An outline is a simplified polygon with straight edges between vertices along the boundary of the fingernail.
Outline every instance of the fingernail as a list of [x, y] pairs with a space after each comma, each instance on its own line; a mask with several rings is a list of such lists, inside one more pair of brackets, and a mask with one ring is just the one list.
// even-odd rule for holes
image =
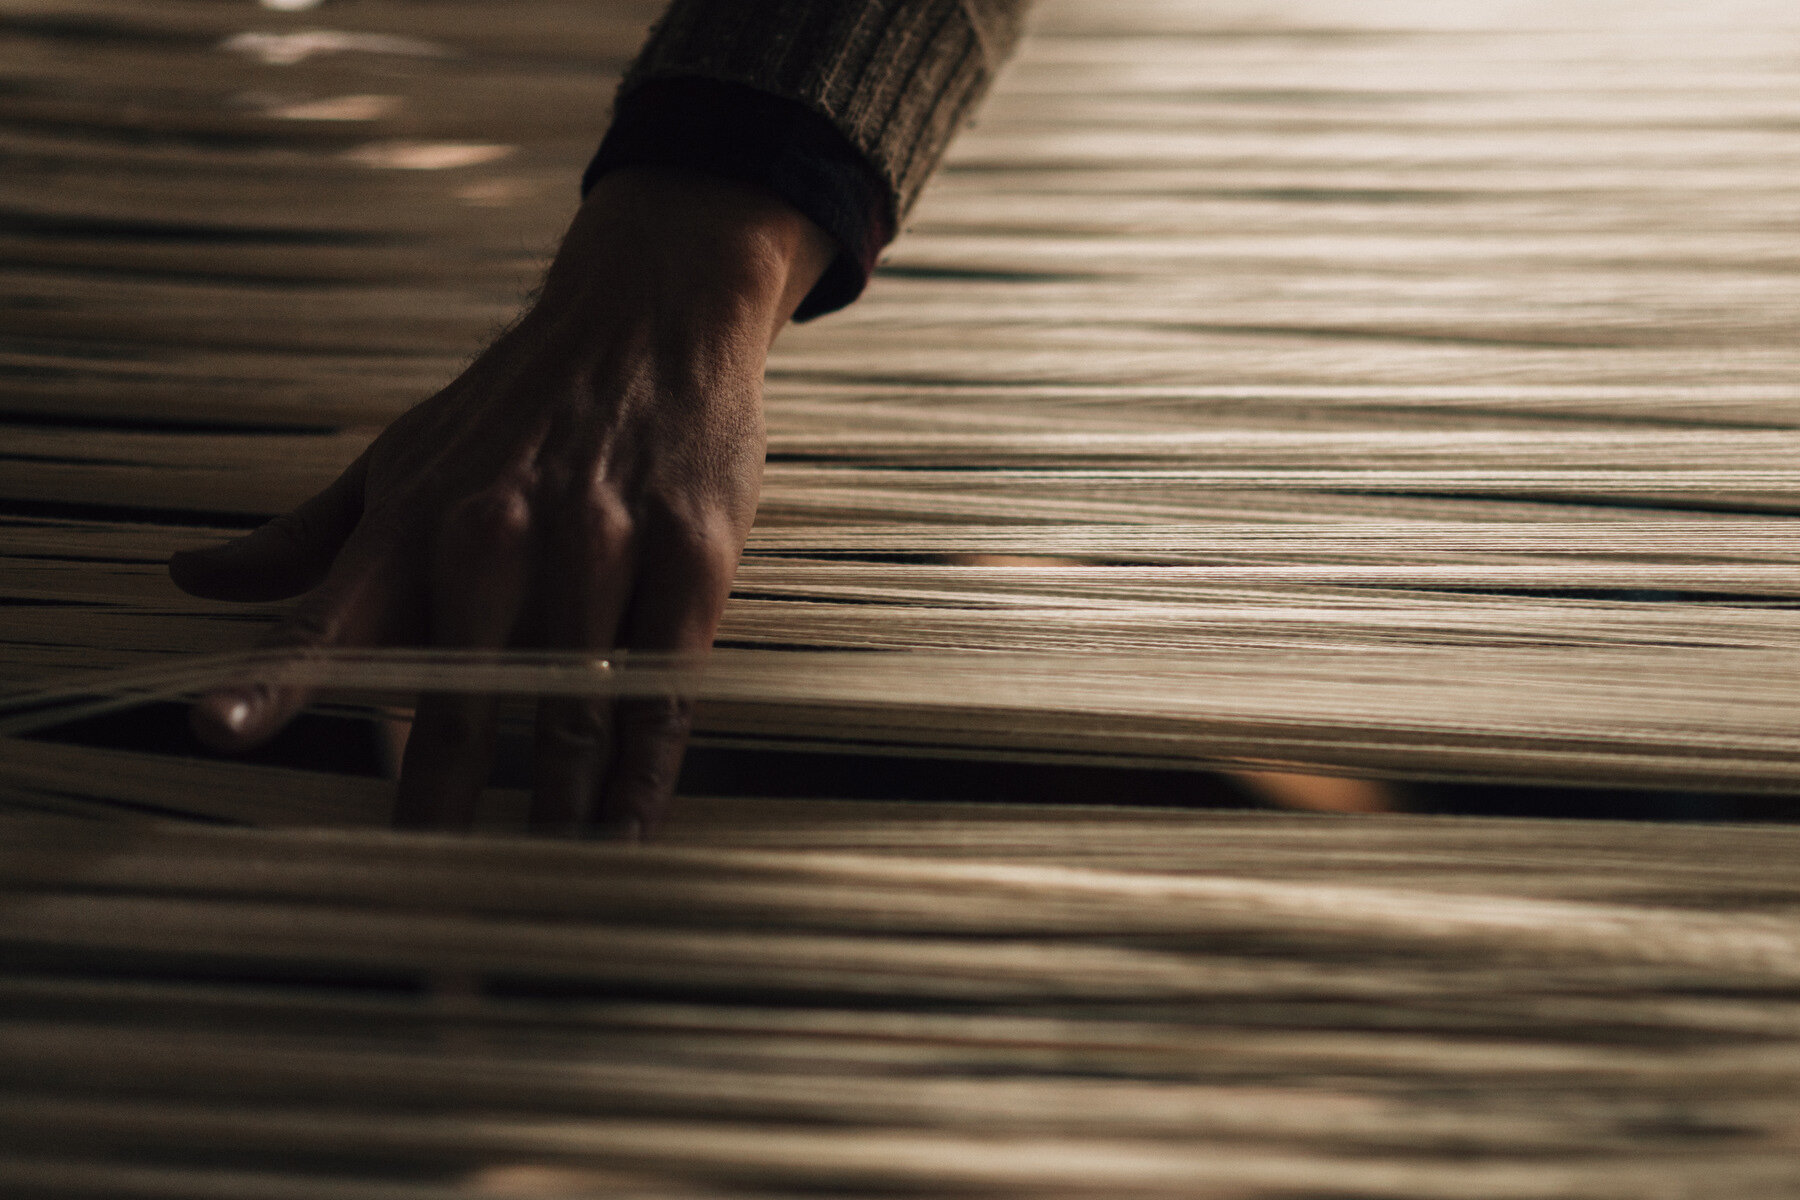
[[217, 710], [217, 715], [223, 727], [234, 734], [241, 733], [248, 724], [254, 707], [248, 698], [240, 696], [228, 698]]
[[226, 748], [243, 736], [250, 727], [258, 709], [255, 696], [245, 691], [227, 691], [206, 695], [192, 708], [191, 723], [197, 736], [204, 742], [217, 747]]

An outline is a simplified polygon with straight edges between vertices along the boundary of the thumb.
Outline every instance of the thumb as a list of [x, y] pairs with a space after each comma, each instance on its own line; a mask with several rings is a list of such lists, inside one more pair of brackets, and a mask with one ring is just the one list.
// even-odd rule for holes
[[332, 484], [291, 511], [244, 535], [214, 547], [176, 552], [169, 561], [170, 578], [184, 591], [201, 598], [243, 602], [269, 601], [290, 598], [310, 590], [325, 577], [342, 546], [361, 518], [363, 503], [363, 461], [361, 457]]

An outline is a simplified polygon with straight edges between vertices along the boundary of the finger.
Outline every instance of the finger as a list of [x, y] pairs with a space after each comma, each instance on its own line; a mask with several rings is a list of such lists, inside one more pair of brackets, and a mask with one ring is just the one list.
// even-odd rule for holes
[[304, 593], [324, 579], [339, 551], [361, 519], [365, 461], [361, 457], [327, 488], [256, 530], [218, 546], [175, 553], [168, 564], [171, 578], [182, 590], [202, 598], [247, 602], [287, 599]]
[[[742, 538], [728, 530], [688, 526], [643, 539], [633, 604], [621, 631], [620, 644], [634, 651], [672, 651], [704, 654], [710, 647], [726, 604]], [[614, 752], [590, 829], [594, 835], [632, 841], [653, 835], [668, 816], [692, 724], [692, 697], [670, 695], [619, 701], [614, 714]]]
[[[561, 515], [544, 549], [540, 590], [544, 639], [549, 647], [602, 650], [611, 646], [626, 603], [631, 575], [632, 521], [616, 499], [600, 495], [577, 511]], [[547, 697], [539, 701], [533, 759], [533, 799], [529, 823], [534, 832], [565, 835], [579, 832], [588, 823], [609, 756], [612, 706], [604, 699]]]
[[[259, 645], [266, 650], [303, 652], [312, 649], [414, 640], [417, 604], [416, 589], [408, 586], [408, 563], [392, 543], [365, 535], [352, 535], [323, 583], [304, 597]], [[236, 681], [202, 695], [189, 714], [195, 734], [208, 746], [228, 753], [250, 749], [277, 733], [308, 701], [312, 688], [265, 678]]]
[[[431, 644], [442, 647], [500, 649], [510, 644], [523, 607], [532, 537], [530, 506], [521, 491], [496, 487], [459, 503], [447, 514], [433, 551], [428, 614]], [[458, 693], [427, 693], [420, 697], [403, 760], [394, 819], [395, 827], [419, 829], [467, 829], [473, 822], [480, 794], [492, 768], [498, 724], [499, 697]]]

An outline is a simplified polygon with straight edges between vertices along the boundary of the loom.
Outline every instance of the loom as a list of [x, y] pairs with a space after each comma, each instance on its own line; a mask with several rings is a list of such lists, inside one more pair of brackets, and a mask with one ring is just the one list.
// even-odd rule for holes
[[[768, 373], [770, 455], [760, 515], [711, 659], [366, 651], [284, 663], [250, 651], [270, 612], [184, 598], [165, 578], [167, 554], [251, 527], [325, 484], [387, 420], [444, 381], [516, 310], [568, 215], [611, 90], [656, 4], [20, 0], [0, 10], [0, 267], [8, 277], [0, 335], [0, 685], [0, 1192], [23, 1196], [428, 1198], [542, 1196], [1789, 1197], [1800, 1193], [1800, 837], [1790, 825], [1326, 815], [1149, 807], [1133, 779], [1216, 770], [1764, 796], [1741, 812], [1787, 813], [1800, 784], [1795, 447], [1794, 10], [1775, 3], [1045, 2], [1027, 42], [856, 307], [782, 335]], [[474, 837], [389, 834], [390, 783], [297, 760], [230, 761], [95, 736], [243, 670], [304, 674], [336, 728], [391, 729], [417, 689], [699, 697], [701, 751], [969, 763], [1104, 767], [1115, 791], [1081, 805], [691, 795], [655, 845], [570, 844], [518, 837], [523, 794], [498, 780]]]

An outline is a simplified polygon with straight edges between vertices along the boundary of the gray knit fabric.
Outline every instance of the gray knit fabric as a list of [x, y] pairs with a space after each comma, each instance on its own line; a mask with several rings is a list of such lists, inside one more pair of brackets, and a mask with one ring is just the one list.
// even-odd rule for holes
[[652, 79], [694, 76], [747, 85], [803, 103], [833, 121], [891, 185], [897, 215], [905, 216], [954, 134], [984, 94], [994, 74], [1018, 41], [1029, 0], [673, 0], [625, 79], [620, 94]]

